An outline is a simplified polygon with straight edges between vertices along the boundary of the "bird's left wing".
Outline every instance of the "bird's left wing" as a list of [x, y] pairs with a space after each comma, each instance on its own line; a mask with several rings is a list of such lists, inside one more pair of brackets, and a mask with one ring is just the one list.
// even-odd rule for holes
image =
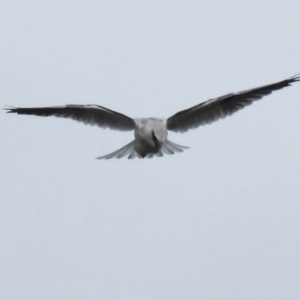
[[230, 115], [251, 104], [253, 101], [258, 100], [274, 91], [290, 86], [294, 82], [300, 81], [300, 77], [299, 74], [285, 80], [275, 83], [244, 91], [236, 93], [227, 94], [227, 95], [212, 99], [190, 108], [179, 112], [167, 119], [167, 129], [176, 132], [183, 132], [199, 127], [199, 126], [208, 124]]
[[44, 116], [53, 116], [72, 119], [76, 121], [82, 122], [85, 124], [96, 125], [102, 128], [109, 128], [115, 130], [126, 131], [130, 131], [134, 129], [135, 123], [133, 119], [122, 114], [97, 105], [66, 105], [64, 106], [43, 107], [29, 108], [9, 107], [5, 109], [10, 113], [25, 114], [29, 115]]

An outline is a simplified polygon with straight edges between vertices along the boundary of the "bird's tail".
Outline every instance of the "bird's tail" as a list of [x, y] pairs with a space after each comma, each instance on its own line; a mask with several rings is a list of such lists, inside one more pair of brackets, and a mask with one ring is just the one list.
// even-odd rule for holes
[[[133, 141], [128, 144], [117, 150], [104, 156], [98, 157], [95, 159], [105, 159], [118, 158], [122, 158], [128, 155], [128, 159], [132, 159], [136, 157], [141, 158], [141, 156], [135, 151], [134, 146], [134, 141]], [[147, 158], [151, 158], [154, 156], [160, 157], [164, 155], [165, 154], [171, 155], [177, 152], [183, 152], [184, 149], [188, 149], [189, 147], [184, 146], [176, 144], [168, 140], [166, 140], [163, 144], [161, 149], [156, 153], [150, 153], [146, 155]]]
[[134, 141], [132, 141], [132, 142], [113, 152], [103, 156], [95, 158], [98, 159], [107, 159], [116, 158], [120, 158], [124, 157], [128, 155], [129, 160], [130, 159], [133, 158], [137, 156], [136, 152], [134, 148]]
[[168, 140], [166, 140], [163, 145], [161, 151], [165, 154], [171, 154], [171, 155], [177, 152], [183, 152], [185, 148], [186, 149], [189, 149], [189, 147], [176, 144]]
[[147, 158], [151, 158], [154, 156], [161, 157], [165, 154], [170, 155], [172, 155], [179, 152], [183, 152], [185, 150], [183, 149], [188, 149], [189, 147], [176, 144], [168, 140], [166, 140], [163, 144], [159, 152], [155, 153], [156, 154], [151, 153], [146, 155]]

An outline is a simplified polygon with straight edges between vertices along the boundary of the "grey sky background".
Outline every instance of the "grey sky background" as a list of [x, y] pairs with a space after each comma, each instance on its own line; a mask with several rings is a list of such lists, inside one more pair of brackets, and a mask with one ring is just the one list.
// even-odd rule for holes
[[[0, 299], [300, 299], [300, 180], [300, 137], [299, 133], [300, 83], [278, 91], [238, 113], [211, 125], [192, 130], [183, 135], [170, 133], [170, 141], [192, 147], [183, 153], [152, 159], [96, 161], [95, 157], [114, 151], [132, 140], [132, 134], [99, 129], [64, 119], [23, 116], [1, 113], [0, 248]], [[0, 105], [41, 106], [72, 104], [98, 104], [134, 117], [166, 117], [210, 98], [282, 80], [300, 72], [300, 5], [298, 0], [284, 1], [214, 1], [36, 1], [2, 1], [0, 13]]]

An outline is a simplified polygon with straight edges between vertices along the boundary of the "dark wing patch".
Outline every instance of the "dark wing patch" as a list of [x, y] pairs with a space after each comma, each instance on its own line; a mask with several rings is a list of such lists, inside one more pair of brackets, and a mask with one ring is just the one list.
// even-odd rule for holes
[[231, 115], [236, 112], [249, 105], [254, 101], [258, 100], [265, 96], [270, 94], [274, 91], [290, 86], [294, 82], [300, 81], [300, 77], [299, 74], [288, 79], [275, 83], [252, 89], [246, 90], [241, 92], [228, 94], [202, 103], [190, 108], [179, 112], [167, 119], [167, 128], [172, 131], [179, 132], [183, 132], [199, 127], [199, 126], [209, 124], [227, 116]]
[[64, 118], [69, 118], [79, 122], [83, 122], [85, 124], [96, 125], [102, 128], [108, 128], [116, 130], [127, 131], [133, 130], [135, 126], [134, 120], [122, 114], [97, 105], [67, 105], [63, 106], [46, 107], [28, 108], [23, 108], [13, 107], [5, 108], [8, 113], [13, 113], [31, 115], [42, 116], [46, 117], [50, 116], [54, 116]]

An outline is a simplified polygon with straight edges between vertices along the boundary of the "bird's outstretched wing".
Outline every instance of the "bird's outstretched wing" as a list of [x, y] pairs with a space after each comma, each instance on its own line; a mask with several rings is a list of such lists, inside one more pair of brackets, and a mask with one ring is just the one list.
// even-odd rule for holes
[[67, 105], [63, 106], [43, 107], [29, 108], [9, 107], [5, 108], [8, 113], [12, 113], [32, 115], [41, 116], [53, 116], [65, 118], [68, 118], [91, 125], [96, 125], [102, 128], [109, 128], [114, 130], [127, 131], [133, 130], [135, 126], [135, 123], [133, 119], [122, 114], [97, 105]]
[[274, 91], [290, 86], [294, 82], [300, 81], [300, 76], [299, 74], [285, 80], [279, 82], [240, 92], [230, 94], [206, 101], [188, 109], [179, 112], [167, 119], [167, 129], [176, 132], [184, 132], [199, 127], [199, 126], [208, 124], [230, 115], [251, 104], [253, 101], [258, 100]]

